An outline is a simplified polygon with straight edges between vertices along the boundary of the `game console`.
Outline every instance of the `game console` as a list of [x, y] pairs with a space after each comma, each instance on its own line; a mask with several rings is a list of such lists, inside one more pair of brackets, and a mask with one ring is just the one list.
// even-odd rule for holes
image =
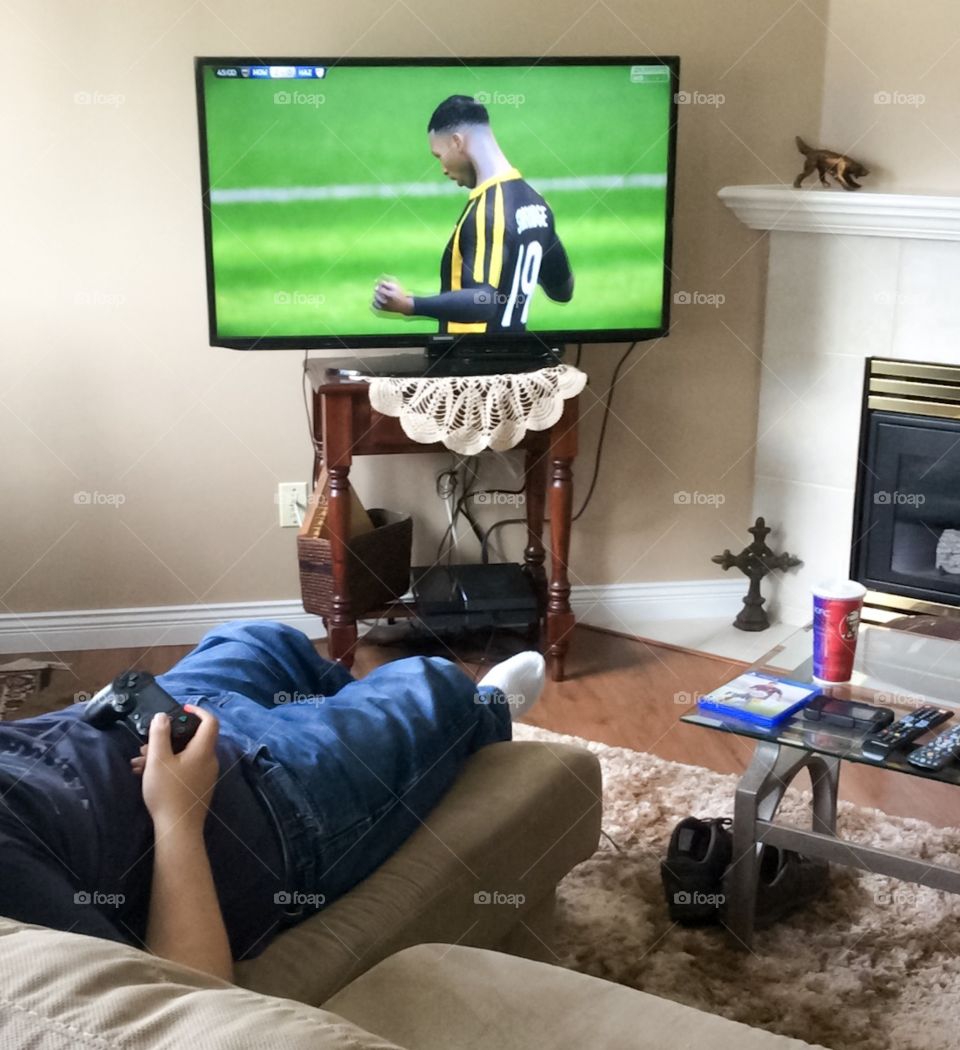
[[540, 614], [537, 597], [529, 576], [517, 563], [457, 564], [414, 567], [412, 571], [414, 605], [417, 619], [433, 630], [490, 627], [529, 628], [538, 623]]

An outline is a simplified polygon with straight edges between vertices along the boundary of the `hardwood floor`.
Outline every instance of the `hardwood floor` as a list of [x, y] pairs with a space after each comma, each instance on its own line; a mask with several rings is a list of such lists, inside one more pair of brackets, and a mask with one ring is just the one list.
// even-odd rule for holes
[[[669, 760], [706, 767], [722, 773], [741, 773], [750, 759], [753, 745], [745, 739], [679, 723], [693, 696], [707, 691], [734, 676], [742, 665], [723, 659], [579, 626], [574, 631], [567, 661], [567, 681], [548, 684], [544, 695], [526, 720], [545, 729], [652, 753]], [[891, 814], [920, 818], [942, 827], [957, 824], [960, 813], [959, 789], [846, 762], [841, 777], [841, 797], [862, 806], [873, 806]], [[121, 670], [134, 665], [159, 674], [191, 650], [192, 646], [168, 646], [145, 649], [118, 649], [58, 653], [71, 670], [54, 670], [44, 691], [30, 702], [30, 711], [51, 710], [72, 702], [79, 693], [91, 694]], [[359, 648], [354, 673], [359, 677], [381, 663], [418, 651], [456, 658], [474, 679], [489, 665], [523, 647], [519, 639], [502, 638], [486, 650], [482, 644], [458, 646], [456, 654], [442, 644], [412, 648], [408, 643], [375, 645], [365, 641]], [[49, 653], [31, 653], [37, 659], [51, 659]], [[323, 641], [316, 648], [326, 654]]]

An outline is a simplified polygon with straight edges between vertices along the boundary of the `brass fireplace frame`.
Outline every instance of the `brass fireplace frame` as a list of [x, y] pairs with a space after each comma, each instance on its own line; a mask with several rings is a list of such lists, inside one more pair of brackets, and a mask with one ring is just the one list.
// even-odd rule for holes
[[[867, 359], [858, 461], [857, 489], [858, 507], [863, 485], [864, 461], [868, 428], [868, 412], [879, 410], [955, 420], [960, 420], [960, 366], [915, 362], [872, 357]], [[905, 615], [936, 615], [960, 620], [960, 606], [878, 591], [868, 590], [863, 609], [863, 621], [881, 624]], [[851, 545], [851, 577], [856, 579], [856, 536]]]

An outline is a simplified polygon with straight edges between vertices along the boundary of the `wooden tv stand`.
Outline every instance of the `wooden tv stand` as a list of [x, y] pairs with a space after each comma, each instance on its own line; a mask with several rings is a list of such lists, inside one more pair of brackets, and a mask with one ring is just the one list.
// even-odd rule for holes
[[[542, 635], [549, 674], [554, 681], [564, 680], [564, 662], [574, 621], [569, 599], [568, 565], [572, 510], [572, 466], [577, 450], [578, 398], [565, 399], [562, 418], [546, 432], [529, 431], [518, 447], [525, 451], [526, 514], [528, 534], [523, 567], [533, 580], [540, 607]], [[369, 402], [368, 383], [328, 373], [313, 392], [313, 424], [316, 455], [315, 482], [322, 463], [329, 476], [329, 515], [332, 537], [348, 537], [350, 507], [348, 477], [354, 456], [403, 454], [447, 451], [441, 443], [420, 444], [405, 436], [398, 419], [374, 411]], [[332, 541], [334, 595], [332, 615], [325, 618], [331, 658], [352, 668], [358, 635], [356, 619], [349, 613], [345, 549], [341, 541]], [[543, 535], [548, 470], [550, 514], [550, 578], [546, 579]], [[409, 616], [410, 610], [398, 603], [373, 615]]]

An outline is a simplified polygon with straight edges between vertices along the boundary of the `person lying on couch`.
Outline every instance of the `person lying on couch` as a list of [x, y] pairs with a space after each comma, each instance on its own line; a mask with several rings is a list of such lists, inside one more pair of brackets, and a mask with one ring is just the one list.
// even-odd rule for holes
[[305, 634], [279, 623], [234, 621], [215, 629], [156, 682], [201, 719], [195, 735], [178, 755], [172, 750], [169, 717], [154, 716], [146, 746], [124, 721], [103, 731], [83, 721], [84, 704], [0, 725], [0, 914], [20, 921], [120, 941], [231, 981], [234, 960], [255, 958], [278, 932], [312, 915], [355, 886], [401, 845], [449, 788], [469, 755], [487, 744], [511, 739], [512, 720], [530, 708], [544, 687], [544, 662], [539, 653], [524, 652], [494, 667], [478, 684], [444, 658], [413, 657], [388, 663], [356, 681], [344, 667], [321, 658]]

